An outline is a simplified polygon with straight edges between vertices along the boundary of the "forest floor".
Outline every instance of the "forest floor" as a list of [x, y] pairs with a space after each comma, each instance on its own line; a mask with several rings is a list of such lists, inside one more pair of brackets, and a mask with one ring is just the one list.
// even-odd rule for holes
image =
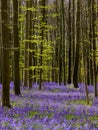
[[[15, 96], [13, 90], [13, 81], [11, 84], [10, 95], [12, 108], [11, 109], [0, 107], [0, 130], [98, 130], [98, 98], [94, 98], [94, 87], [92, 86], [88, 86], [90, 104], [88, 105], [87, 106], [86, 101], [85, 88], [83, 84], [79, 84], [79, 89], [75, 89], [72, 85], [68, 85], [64, 86], [63, 83], [60, 87], [58, 84], [54, 83], [46, 83], [41, 91], [38, 90], [38, 85], [34, 84], [32, 89], [25, 88], [21, 87], [21, 91], [22, 95], [20, 96]], [[1, 85], [0, 87], [0, 96], [1, 94]], [[1, 103], [1, 99], [0, 97], [0, 101]]]

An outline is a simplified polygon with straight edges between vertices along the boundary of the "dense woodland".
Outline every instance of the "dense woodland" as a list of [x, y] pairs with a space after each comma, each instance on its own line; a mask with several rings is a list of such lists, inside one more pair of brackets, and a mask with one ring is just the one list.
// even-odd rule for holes
[[95, 91], [95, 98], [98, 95], [97, 90], [97, 86], [98, 78], [97, 80], [98, 66], [98, 21], [98, 0], [26, 0], [1, 0], [0, 3], [0, 82], [3, 85], [2, 90], [2, 106], [10, 106], [10, 88], [9, 83], [14, 80], [14, 91], [15, 95], [21, 95], [20, 87], [21, 85], [25, 87], [32, 88], [34, 83], [39, 83], [39, 90], [41, 90], [45, 82], [54, 82], [60, 85], [64, 82], [64, 85], [73, 83], [75, 88], [79, 88], [78, 83], [85, 83], [86, 91], [88, 94], [87, 85], [94, 85]]
[[0, 0], [0, 105], [0, 130], [98, 130], [98, 0]]

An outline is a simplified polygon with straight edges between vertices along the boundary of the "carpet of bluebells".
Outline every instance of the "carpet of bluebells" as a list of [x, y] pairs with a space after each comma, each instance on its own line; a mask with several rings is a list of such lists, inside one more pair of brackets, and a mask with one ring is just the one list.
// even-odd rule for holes
[[[89, 95], [90, 103], [88, 106], [86, 103], [85, 87], [84, 84], [79, 84], [79, 88], [77, 89], [74, 88], [73, 85], [68, 85], [64, 86], [63, 84], [59, 86], [58, 84], [54, 83], [44, 83], [44, 85], [41, 91], [38, 90], [38, 84], [33, 84], [32, 90], [25, 87], [26, 88], [21, 87], [21, 91], [22, 95], [20, 96], [15, 96], [13, 91], [13, 87], [14, 85], [12, 81], [10, 84], [10, 94], [11, 104], [13, 107], [9, 109], [5, 107], [4, 108], [0, 106], [0, 130], [98, 130], [98, 98], [94, 98], [94, 87], [92, 86], [88, 86]], [[1, 96], [2, 85], [0, 85], [0, 94]], [[0, 101], [1, 103], [1, 99], [0, 97]]]

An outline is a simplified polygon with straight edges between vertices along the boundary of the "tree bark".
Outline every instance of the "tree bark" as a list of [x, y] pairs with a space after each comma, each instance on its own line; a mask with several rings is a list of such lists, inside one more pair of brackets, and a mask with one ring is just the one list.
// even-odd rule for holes
[[78, 0], [77, 3], [77, 13], [76, 26], [76, 32], [77, 30], [76, 35], [76, 46], [75, 59], [74, 69], [73, 78], [73, 83], [75, 88], [76, 88], [80, 87], [78, 85], [78, 76], [79, 62], [79, 57], [80, 43], [80, 0]]
[[40, 67], [39, 78], [40, 76], [39, 81], [39, 88], [41, 91], [42, 87], [42, 81], [43, 83], [42, 79], [43, 81], [42, 77], [43, 69], [42, 70], [43, 60], [43, 56], [42, 58], [43, 50], [43, 45], [45, 33], [44, 31], [45, 19], [45, 0], [41, 0], [41, 6], [43, 6], [41, 10], [42, 15], [41, 28], [41, 32], [40, 36], [41, 34], [41, 39], [42, 41], [40, 47]]
[[2, 89], [2, 106], [4, 106], [11, 107], [10, 102], [10, 93], [9, 78], [9, 34], [8, 21], [9, 23], [8, 18], [8, 11], [7, 13], [8, 9], [7, 11], [8, 7], [8, 0], [1, 0], [1, 10], [2, 26], [2, 43], [3, 47], [2, 52], [3, 52], [2, 57], [2, 86], [3, 84]]
[[68, 82], [70, 85], [71, 81], [72, 69], [72, 68], [71, 64], [72, 65], [71, 61], [72, 63], [72, 47], [71, 34], [71, 0], [69, 0], [69, 4], [68, 13], [68, 39], [69, 49], [68, 53], [69, 51], [68, 58], [69, 56], [68, 61], [69, 59], [68, 68]]
[[94, 80], [95, 92], [95, 97], [97, 97], [98, 96], [97, 91], [97, 76], [96, 73], [97, 75], [96, 70], [96, 42], [95, 37], [96, 39], [95, 30], [95, 20], [96, 16], [95, 11], [95, 2], [96, 1], [92, 0], [92, 35], [93, 49], [93, 72], [94, 78], [93, 76]]
[[15, 48], [14, 53], [14, 91], [15, 95], [20, 95], [21, 94], [20, 89], [20, 71], [19, 62], [20, 52], [19, 39], [19, 35], [18, 30], [19, 32], [18, 27], [18, 0], [14, 0], [13, 3], [13, 26], [14, 40], [14, 50]]

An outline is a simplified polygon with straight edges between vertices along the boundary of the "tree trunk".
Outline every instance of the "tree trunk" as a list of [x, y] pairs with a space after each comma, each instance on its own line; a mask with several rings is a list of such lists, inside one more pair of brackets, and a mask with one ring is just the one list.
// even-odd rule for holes
[[18, 0], [14, 0], [13, 3], [13, 26], [14, 40], [14, 49], [15, 47], [14, 54], [14, 91], [15, 95], [20, 95], [21, 94], [20, 89], [20, 69], [19, 64], [20, 50], [19, 41], [18, 26]]
[[94, 85], [93, 84], [93, 64], [92, 51], [92, 15], [91, 4], [91, 0], [88, 0], [89, 14], [89, 35], [90, 49], [90, 59], [89, 63], [90, 67], [89, 65], [90, 71], [90, 84]]
[[[0, 83], [2, 83], [2, 24], [0, 22]], [[0, 8], [1, 6], [1, 1], [0, 3]], [[0, 13], [1, 15], [1, 11], [0, 9]], [[1, 20], [1, 16], [0, 14], [0, 18]]]
[[61, 8], [62, 14], [61, 12], [62, 16], [62, 44], [63, 48], [62, 46], [63, 53], [62, 51], [63, 58], [62, 56], [63, 60], [62, 62], [63, 66], [62, 64], [63, 68], [63, 72], [64, 78], [63, 77], [64, 85], [66, 84], [66, 75], [65, 62], [65, 11], [64, 4], [64, 0], [62, 0], [61, 3]]
[[68, 61], [69, 59], [68, 68], [68, 81], [69, 85], [71, 83], [71, 79], [72, 71], [71, 66], [72, 56], [71, 58], [72, 54], [71, 55], [72, 51], [71, 53], [72, 48], [72, 44], [70, 43], [72, 43], [71, 38], [71, 0], [69, 0], [69, 4], [68, 13], [68, 39], [69, 49], [68, 53], [69, 52], [68, 58], [69, 56]]
[[72, 19], [72, 52], [71, 50], [72, 54], [71, 60], [73, 61], [71, 61], [72, 67], [72, 83], [73, 81], [73, 76], [74, 68], [75, 54], [75, 32], [76, 34], [75, 29], [75, 0], [73, 0], [72, 4], [73, 8], [72, 16], [73, 14]]
[[7, 11], [8, 7], [8, 1], [2, 0], [1, 1], [1, 10], [2, 26], [2, 42], [3, 48], [2, 52], [3, 50], [2, 59], [2, 86], [3, 84], [2, 89], [2, 106], [4, 106], [11, 107], [10, 102], [10, 93], [9, 78], [9, 34], [8, 21], [9, 23], [8, 18], [8, 11], [7, 13], [8, 9]]
[[79, 56], [80, 42], [80, 0], [78, 0], [77, 3], [77, 13], [76, 26], [76, 32], [77, 30], [76, 35], [76, 46], [75, 59], [74, 69], [73, 78], [73, 83], [75, 88], [76, 88], [80, 87], [78, 85], [78, 76], [79, 62]]
[[[32, 88], [32, 68], [31, 70], [32, 62], [32, 44], [30, 40], [29, 45], [29, 88]], [[28, 32], [29, 36], [28, 34], [28, 39], [31, 40], [32, 33], [31, 28], [32, 30], [32, 11], [27, 12], [29, 13], [28, 16], [29, 14], [28, 18], [29, 16], [28, 21], [29, 19], [28, 24], [29, 24], [28, 27]], [[32, 0], [30, 0], [28, 4], [28, 8], [32, 8]]]
[[30, 2], [30, 0], [28, 1], [26, 1], [26, 9], [27, 7], [26, 14], [26, 36], [25, 49], [25, 59], [24, 57], [25, 62], [24, 65], [25, 63], [24, 67], [25, 65], [24, 72], [24, 86], [30, 87], [29, 86], [29, 47], [30, 39], [29, 35], [30, 23], [29, 24], [30, 18], [30, 11], [28, 10]]
[[98, 96], [97, 91], [97, 81], [96, 68], [96, 41], [95, 37], [96, 39], [95, 30], [95, 20], [96, 16], [95, 11], [95, 4], [94, 0], [92, 0], [92, 34], [93, 48], [93, 70], [94, 78], [93, 76], [94, 80], [95, 92], [95, 97], [97, 97]]
[[[42, 15], [41, 28], [41, 32], [40, 36], [41, 34], [41, 39], [42, 41], [40, 47], [40, 67], [39, 78], [40, 76], [39, 81], [39, 88], [41, 91], [42, 87], [42, 81], [43, 83], [42, 79], [43, 81], [42, 76], [43, 71], [42, 67], [43, 63], [42, 65], [43, 61], [43, 56], [42, 58], [43, 50], [43, 45], [45, 32], [44, 31], [44, 26], [46, 23], [45, 22], [45, 0], [41, 0], [41, 6], [43, 6], [43, 8], [41, 10]], [[44, 24], [44, 25], [43, 25], [43, 24]]]

